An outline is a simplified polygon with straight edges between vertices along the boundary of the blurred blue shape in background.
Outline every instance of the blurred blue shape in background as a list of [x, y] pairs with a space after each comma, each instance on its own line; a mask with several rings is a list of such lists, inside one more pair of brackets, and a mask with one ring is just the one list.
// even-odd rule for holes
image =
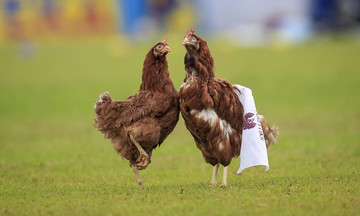
[[120, 33], [124, 33], [132, 39], [141, 39], [145, 38], [149, 39], [153, 35], [166, 31], [168, 19], [176, 5], [175, 0], [118, 0], [118, 10], [122, 15], [122, 23], [118, 21]]
[[7, 15], [12, 15], [16, 13], [20, 10], [20, 4], [18, 0], [6, 0], [5, 5], [5, 10]]
[[119, 2], [118, 6], [122, 6], [121, 7], [119, 11], [121, 10], [123, 19], [123, 32], [126, 34], [132, 35], [137, 33], [139, 31], [140, 23], [145, 15], [146, 0], [118, 0]]

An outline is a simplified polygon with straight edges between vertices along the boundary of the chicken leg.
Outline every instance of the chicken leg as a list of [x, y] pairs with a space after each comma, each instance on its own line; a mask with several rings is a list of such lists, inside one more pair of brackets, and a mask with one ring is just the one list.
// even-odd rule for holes
[[134, 165], [137, 167], [137, 170], [141, 170], [146, 168], [149, 163], [150, 160], [148, 155], [138, 142], [134, 139], [132, 135], [129, 132], [129, 137], [132, 143], [135, 145], [139, 152], [139, 156], [136, 161], [138, 163]]
[[137, 180], [140, 187], [144, 188], [145, 187], [142, 181], [141, 177], [137, 168], [136, 165], [133, 165], [131, 166]]
[[223, 177], [221, 186], [226, 186], [227, 184], [227, 176], [228, 166], [227, 166], [223, 168]]
[[217, 176], [219, 165], [220, 164], [217, 164], [214, 166], [212, 179], [210, 183], [210, 186], [216, 186], [217, 184]]

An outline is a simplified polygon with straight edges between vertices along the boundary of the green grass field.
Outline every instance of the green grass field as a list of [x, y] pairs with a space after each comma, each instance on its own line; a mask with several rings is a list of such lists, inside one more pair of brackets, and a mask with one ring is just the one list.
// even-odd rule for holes
[[[278, 144], [268, 150], [271, 171], [264, 173], [262, 167], [250, 168], [238, 176], [239, 159], [234, 159], [229, 168], [228, 187], [209, 187], [213, 167], [204, 162], [181, 118], [175, 130], [153, 154], [153, 159], [148, 168], [140, 173], [147, 188], [143, 190], [138, 186], [128, 162], [117, 156], [109, 140], [104, 140], [102, 134], [93, 127], [93, 106], [100, 93], [108, 90], [114, 99], [122, 99], [138, 90], [141, 80], [141, 71], [144, 58], [152, 43], [134, 45], [118, 44], [112, 40], [92, 41], [37, 45], [34, 59], [19, 59], [15, 45], [0, 46], [0, 215], [358, 215], [360, 210], [360, 60], [360, 42], [352, 40], [315, 41], [296, 47], [283, 47], [242, 49], [223, 44], [219, 41], [208, 41], [216, 64], [216, 75], [251, 88], [260, 113], [280, 127], [281, 136]], [[184, 77], [183, 57], [186, 50], [180, 45], [182, 37], [168, 40], [173, 52], [168, 55], [169, 71], [178, 89]]]

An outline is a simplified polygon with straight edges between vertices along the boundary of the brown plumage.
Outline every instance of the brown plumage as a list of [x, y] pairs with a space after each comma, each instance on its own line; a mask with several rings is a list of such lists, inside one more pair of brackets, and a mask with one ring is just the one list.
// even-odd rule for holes
[[179, 110], [178, 95], [169, 74], [166, 55], [170, 50], [165, 40], [152, 47], [146, 56], [144, 63], [142, 74], [142, 81], [139, 92], [129, 97], [123, 101], [116, 101], [111, 99], [110, 95], [106, 92], [100, 95], [100, 99], [96, 101], [94, 112], [96, 113], [95, 122], [95, 127], [104, 134], [105, 138], [110, 139], [113, 144], [115, 151], [123, 157], [128, 160], [137, 178], [139, 185], [144, 187], [138, 171], [146, 168], [151, 161], [151, 157], [153, 149], [160, 145], [173, 130], [178, 121], [179, 115]]
[[[216, 177], [219, 164], [224, 165], [224, 173], [222, 185], [226, 185], [227, 166], [231, 163], [232, 158], [239, 156], [241, 147], [243, 120], [243, 107], [238, 97], [235, 92], [235, 87], [230, 83], [224, 79], [216, 78], [214, 72], [214, 62], [206, 41], [195, 35], [193, 30], [188, 31], [182, 44], [184, 45], [187, 51], [184, 62], [187, 75], [179, 90], [180, 104], [180, 111], [185, 121], [185, 125], [192, 135], [198, 148], [200, 149], [206, 162], [214, 166], [214, 172], [211, 184], [216, 185]], [[276, 129], [270, 127], [265, 119], [261, 117], [261, 121], [267, 146], [276, 142], [278, 133]]]

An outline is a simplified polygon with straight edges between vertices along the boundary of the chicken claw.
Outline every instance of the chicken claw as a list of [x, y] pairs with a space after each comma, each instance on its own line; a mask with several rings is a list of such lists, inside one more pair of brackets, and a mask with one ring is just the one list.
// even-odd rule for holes
[[146, 168], [148, 165], [150, 161], [149, 160], [148, 156], [147, 155], [142, 155], [141, 153], [136, 162], [138, 163], [134, 165], [136, 166], [138, 170], [142, 170]]
[[136, 161], [138, 163], [134, 165], [139, 169], [137, 170], [140, 170], [145, 169], [148, 165], [150, 163], [150, 159], [148, 155], [138, 142], [134, 139], [132, 135], [129, 132], [129, 137], [131, 141], [136, 147], [138, 150], [140, 155], [139, 156]]

